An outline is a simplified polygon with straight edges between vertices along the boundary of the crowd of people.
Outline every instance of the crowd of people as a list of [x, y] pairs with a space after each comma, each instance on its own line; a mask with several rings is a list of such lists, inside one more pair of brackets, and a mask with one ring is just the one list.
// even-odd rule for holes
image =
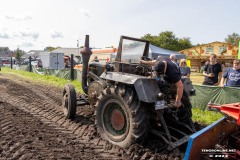
[[[223, 71], [223, 64], [221, 64], [218, 62], [216, 54], [211, 54], [208, 61], [207, 60], [203, 69], [204, 80], [202, 84], [205, 85], [212, 85], [224, 87], [228, 86], [231, 87], [240, 87], [240, 60], [234, 60], [232, 66], [234, 67], [230, 67]], [[190, 77], [191, 72], [190, 67], [187, 66], [187, 62], [186, 59], [180, 59], [178, 65], [175, 55], [170, 55], [170, 60], [176, 65], [180, 72], [182, 77]]]
[[[166, 79], [171, 83], [175, 84], [177, 88], [176, 99], [175, 104], [176, 108], [181, 106], [181, 100], [183, 93], [183, 85], [181, 79], [182, 77], [186, 77], [190, 78], [191, 71], [189, 67], [187, 66], [186, 59], [181, 59], [178, 65], [176, 58], [174, 54], [169, 57], [170, 58], [159, 56], [156, 60], [148, 61], [140, 60], [141, 63], [153, 66], [156, 74], [156, 76], [163, 75], [165, 75]], [[240, 61], [238, 60], [234, 60], [233, 63], [233, 67], [229, 68], [222, 74], [222, 65], [217, 61], [217, 57], [215, 54], [211, 54], [209, 58], [209, 60], [205, 65], [203, 73], [204, 77], [203, 85], [212, 85], [224, 87], [224, 86], [235, 87], [240, 87]]]
[[217, 57], [215, 54], [211, 54], [209, 58], [209, 63], [206, 64], [204, 68], [203, 74], [205, 77], [203, 84], [204, 85], [212, 85], [224, 87], [226, 86], [231, 87], [240, 87], [240, 61], [236, 59], [236, 60], [233, 61], [233, 67], [229, 67], [223, 74], [222, 65], [217, 61]]

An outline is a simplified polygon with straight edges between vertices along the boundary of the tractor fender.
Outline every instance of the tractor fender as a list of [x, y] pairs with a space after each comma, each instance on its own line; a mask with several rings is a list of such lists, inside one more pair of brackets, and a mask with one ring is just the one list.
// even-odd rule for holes
[[135, 89], [140, 100], [144, 102], [150, 103], [158, 101], [158, 95], [160, 92], [160, 90], [157, 84], [155, 79], [152, 79], [147, 78], [143, 79], [137, 79], [134, 84]]
[[144, 101], [142, 102], [152, 103], [157, 101], [158, 99], [158, 95], [160, 92], [160, 90], [157, 84], [155, 79], [137, 75], [130, 74], [119, 72], [106, 72], [108, 73], [103, 73], [100, 77], [103, 79], [130, 85], [133, 85], [137, 93], [139, 100]]

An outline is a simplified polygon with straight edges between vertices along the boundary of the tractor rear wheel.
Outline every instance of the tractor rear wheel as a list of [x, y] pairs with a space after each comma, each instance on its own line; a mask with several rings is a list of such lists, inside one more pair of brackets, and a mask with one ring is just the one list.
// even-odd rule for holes
[[193, 123], [192, 120], [192, 107], [189, 97], [186, 92], [185, 90], [183, 93], [183, 95], [181, 100], [183, 107], [181, 107], [179, 112], [178, 115], [180, 121], [190, 126], [191, 126], [191, 123]]
[[75, 119], [76, 111], [76, 92], [73, 85], [69, 84], [68, 84], [64, 86], [62, 102], [63, 111], [65, 116], [67, 119], [71, 119], [71, 120]]
[[96, 104], [96, 123], [98, 131], [103, 139], [104, 139], [115, 145], [125, 148], [136, 142], [144, 140], [148, 131], [147, 118], [146, 112], [145, 112], [143, 107], [140, 102], [135, 91], [131, 87], [127, 87], [126, 85], [121, 84], [117, 87], [109, 87], [102, 91], [100, 95]]

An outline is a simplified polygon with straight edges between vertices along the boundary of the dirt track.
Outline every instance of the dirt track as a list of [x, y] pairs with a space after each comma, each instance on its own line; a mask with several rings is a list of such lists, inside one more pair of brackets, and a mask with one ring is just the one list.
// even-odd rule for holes
[[34, 83], [15, 76], [4, 74], [0, 76], [0, 159], [82, 159], [153, 159], [177, 159], [176, 157], [167, 155], [161, 155], [154, 153], [154, 149], [150, 150], [139, 145], [134, 145], [127, 149], [122, 149], [112, 145], [102, 140], [96, 131], [96, 128], [94, 127], [93, 110], [89, 107], [78, 108], [77, 113], [77, 118], [73, 121], [67, 120], [63, 115], [61, 105], [62, 93], [61, 89]]

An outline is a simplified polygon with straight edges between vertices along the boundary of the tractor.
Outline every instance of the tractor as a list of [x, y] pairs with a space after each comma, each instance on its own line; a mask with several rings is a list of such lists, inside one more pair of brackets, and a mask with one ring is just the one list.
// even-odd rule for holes
[[189, 78], [181, 78], [184, 85], [183, 97], [181, 98], [182, 106], [177, 109], [173, 104], [176, 97], [176, 86], [168, 82], [165, 77], [155, 76], [152, 67], [140, 63], [140, 59], [149, 60], [149, 41], [125, 36], [121, 36], [117, 54], [115, 61], [111, 63], [103, 64], [96, 62], [89, 63], [89, 59], [92, 53], [89, 47], [89, 36], [86, 34], [85, 46], [81, 51], [83, 63], [82, 70], [82, 84], [83, 94], [77, 96], [73, 85], [69, 84], [65, 85], [63, 92], [62, 106], [65, 117], [72, 120], [75, 118], [77, 106], [90, 106], [94, 108], [95, 122], [98, 132], [103, 139], [122, 148], [126, 148], [135, 143], [144, 143], [150, 134], [158, 137], [160, 141], [164, 143], [163, 149], [170, 151], [186, 146], [189, 136], [196, 132], [191, 117], [191, 105], [189, 97], [195, 94], [192, 84]]

